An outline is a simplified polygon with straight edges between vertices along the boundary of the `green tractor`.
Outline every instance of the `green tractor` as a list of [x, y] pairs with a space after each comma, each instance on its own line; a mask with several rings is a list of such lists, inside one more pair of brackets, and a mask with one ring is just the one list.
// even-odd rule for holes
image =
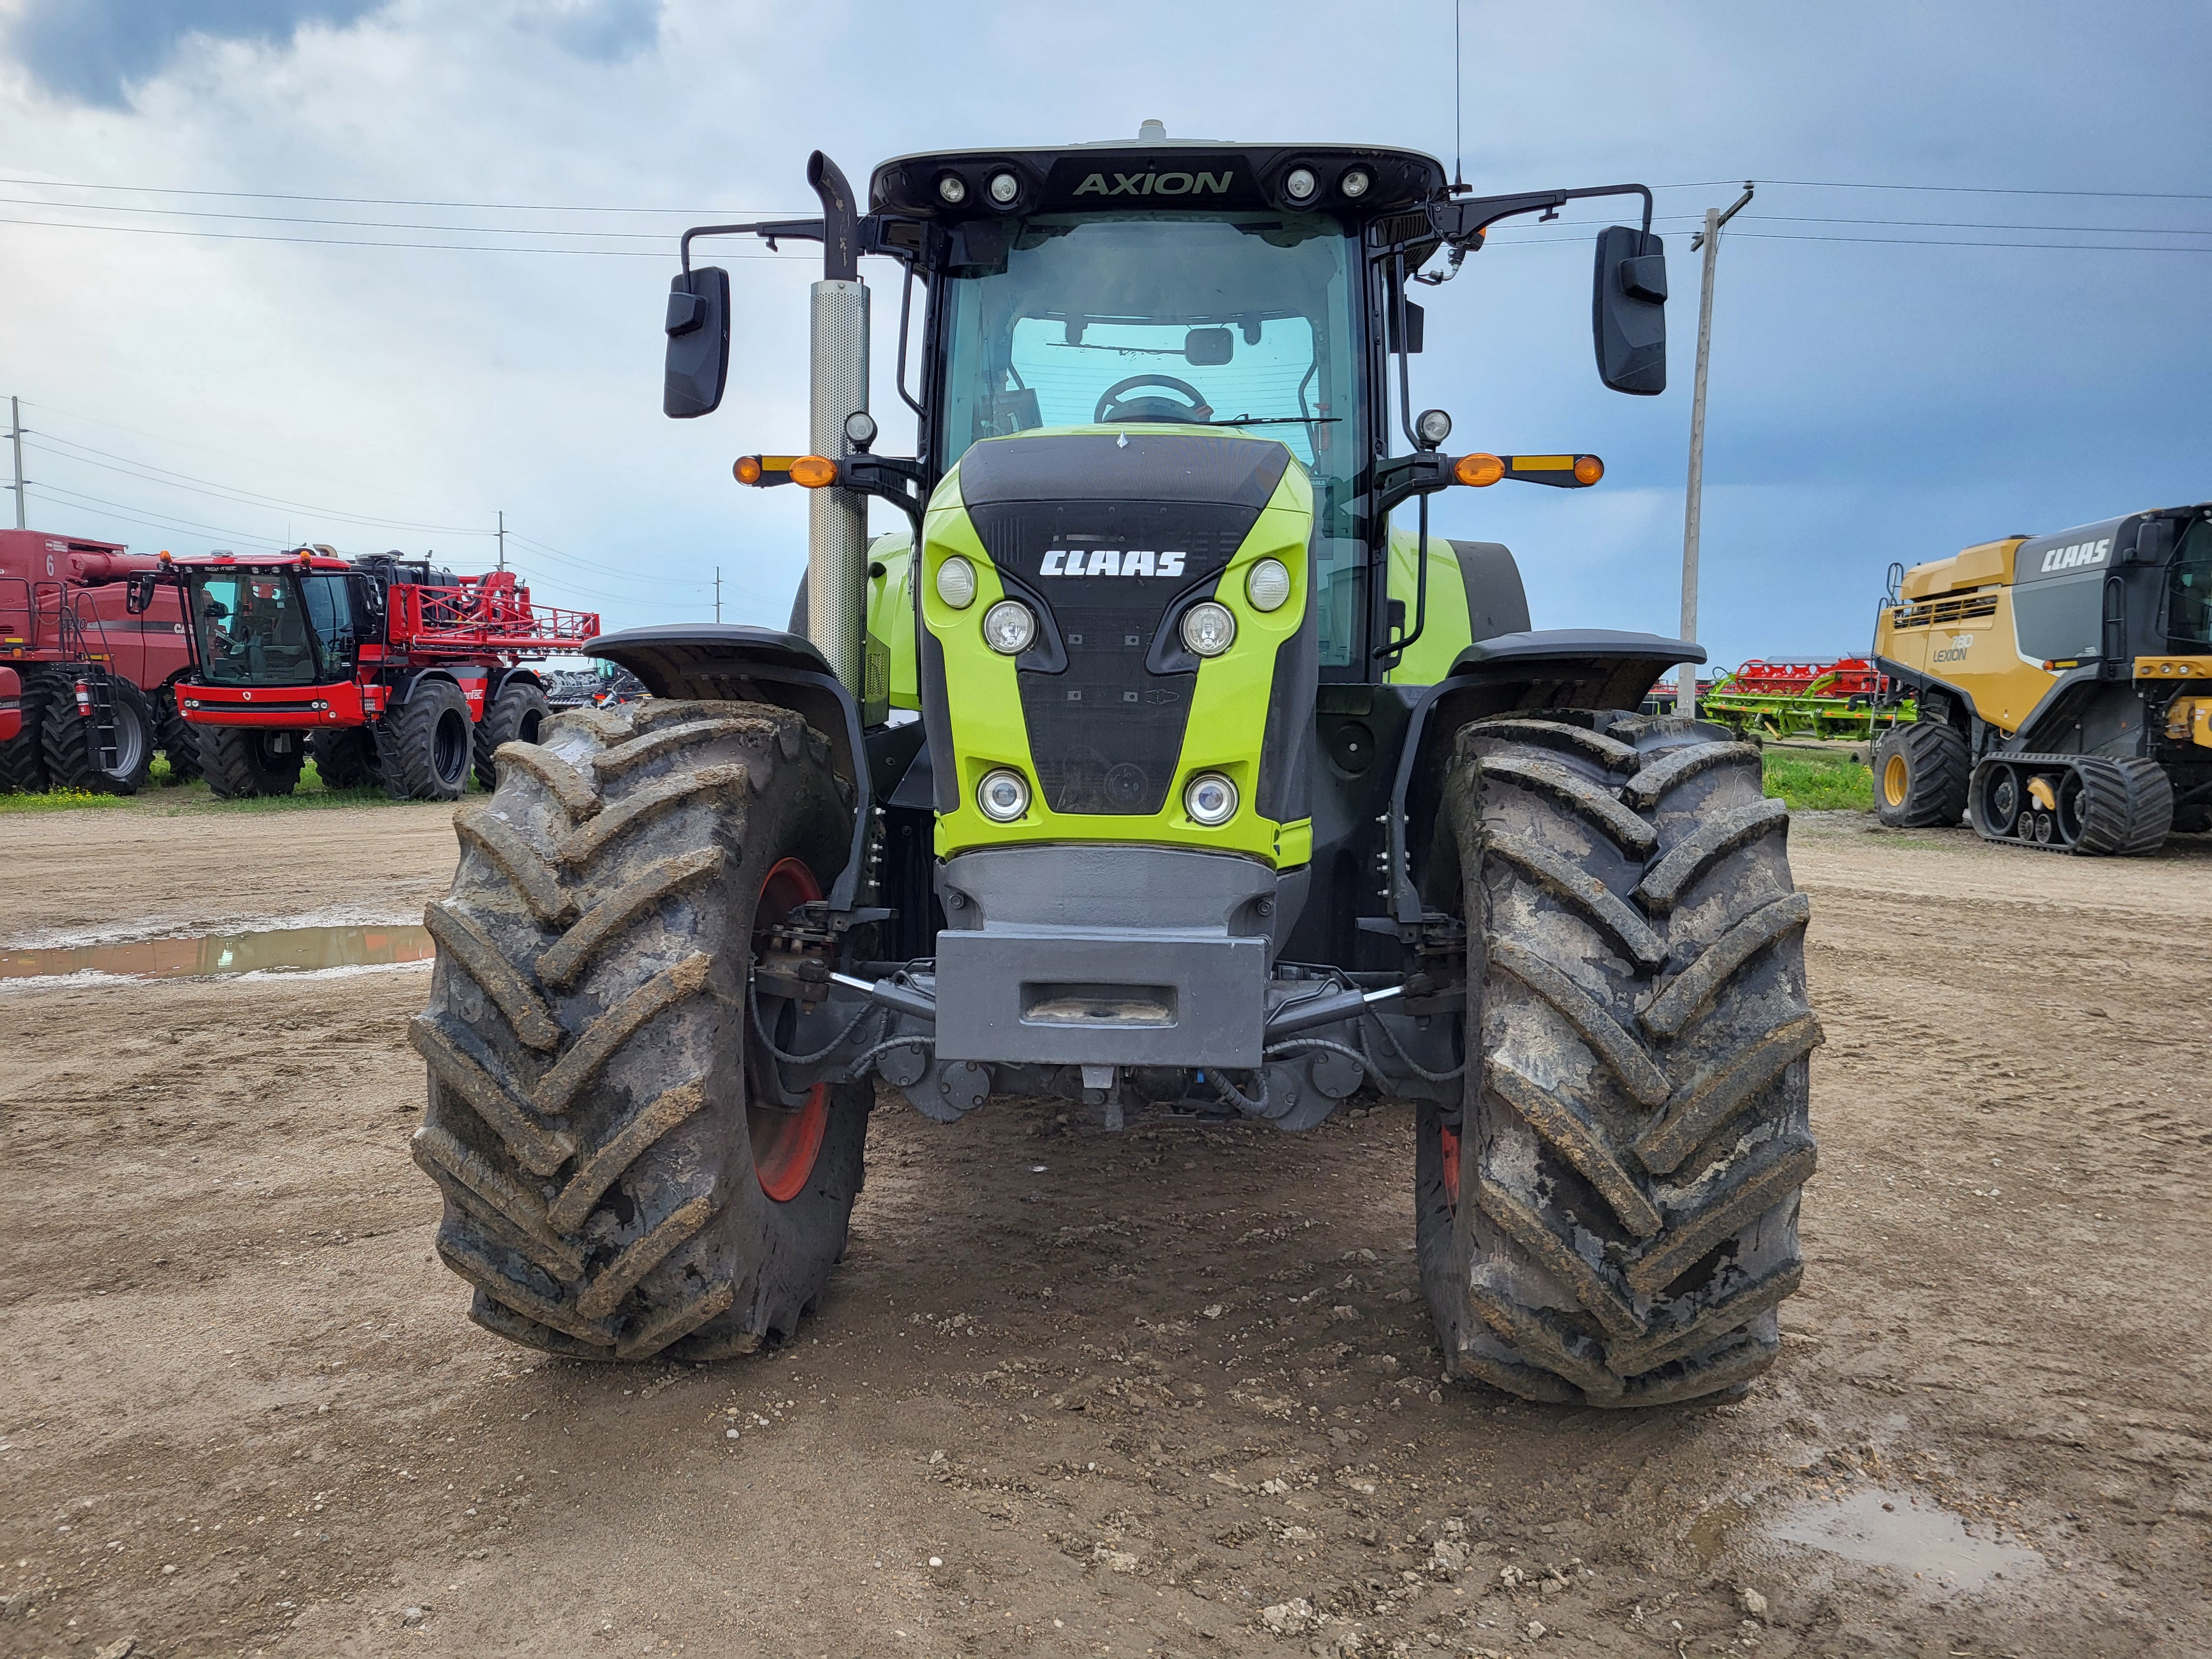
[[[1705, 656], [1692, 642], [1617, 631], [1531, 631], [1519, 573], [1505, 547], [1429, 536], [1429, 497], [1511, 477], [1574, 489], [1601, 475], [1595, 456], [1446, 453], [1451, 421], [1409, 395], [1425, 318], [1410, 284], [1448, 280], [1498, 222], [1589, 197], [1640, 196], [1643, 222], [1597, 237], [1593, 323], [1601, 380], [1631, 394], [1664, 387], [1664, 257], [1640, 185], [1474, 198], [1426, 155], [1381, 147], [1172, 143], [1150, 122], [1134, 143], [905, 156], [875, 170], [864, 212], [834, 164], [812, 158], [820, 219], [691, 230], [667, 304], [666, 413], [709, 413], [726, 383], [731, 316], [726, 272], [690, 263], [701, 236], [820, 240], [826, 270], [812, 290], [811, 453], [740, 459], [740, 482], [810, 489], [809, 569], [788, 629], [685, 623], [605, 635], [586, 648], [637, 675], [647, 700], [564, 714], [500, 753], [495, 794], [459, 815], [459, 874], [428, 919], [440, 951], [428, 1010], [412, 1027], [431, 1082], [415, 1155], [445, 1195], [438, 1249], [475, 1288], [472, 1317], [514, 1341], [581, 1358], [705, 1360], [790, 1339], [842, 1251], [872, 1106], [896, 1097], [947, 1123], [1009, 1096], [1078, 1099], [1109, 1129], [1158, 1111], [1311, 1127], [1363, 1094], [1413, 1103], [1419, 1268], [1449, 1373], [1534, 1400], [1630, 1407], [1738, 1390], [1776, 1355], [1778, 1305], [1800, 1280], [1797, 1206], [1816, 1156], [1807, 1119], [1810, 1014], [1783, 805], [1763, 796], [1759, 751], [1717, 726], [1633, 712], [1663, 670]], [[896, 386], [920, 422], [917, 458], [875, 454], [864, 255], [902, 268]]]

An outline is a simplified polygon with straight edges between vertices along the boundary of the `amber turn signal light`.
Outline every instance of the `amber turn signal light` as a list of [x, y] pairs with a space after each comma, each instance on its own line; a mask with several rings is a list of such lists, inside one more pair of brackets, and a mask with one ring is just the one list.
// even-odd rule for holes
[[733, 465], [733, 475], [738, 483], [756, 487], [761, 483], [763, 473], [762, 460], [759, 456], [745, 456], [738, 459]]
[[1494, 454], [1478, 453], [1460, 457], [1454, 465], [1454, 477], [1459, 483], [1474, 487], [1486, 487], [1494, 484], [1504, 477], [1506, 471], [1505, 463]]
[[1577, 457], [1572, 469], [1574, 477], [1578, 484], [1585, 486], [1593, 485], [1602, 477], [1604, 471], [1603, 461], [1593, 455], [1581, 455]]
[[789, 471], [792, 481], [809, 489], [818, 489], [836, 484], [839, 469], [835, 460], [815, 454], [797, 457], [792, 461]]

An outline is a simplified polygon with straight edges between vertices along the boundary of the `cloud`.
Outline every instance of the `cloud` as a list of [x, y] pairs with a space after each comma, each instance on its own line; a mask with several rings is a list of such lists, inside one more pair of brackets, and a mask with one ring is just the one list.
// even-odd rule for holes
[[13, 53], [50, 92], [75, 101], [112, 108], [128, 108], [130, 87], [161, 71], [190, 36], [285, 46], [309, 24], [345, 27], [385, 3], [385, 0], [29, 0], [9, 33]]
[[657, 42], [660, 24], [661, 0], [551, 0], [551, 3], [532, 8], [518, 16], [518, 26], [550, 39], [568, 52], [589, 62], [611, 64], [632, 58]]

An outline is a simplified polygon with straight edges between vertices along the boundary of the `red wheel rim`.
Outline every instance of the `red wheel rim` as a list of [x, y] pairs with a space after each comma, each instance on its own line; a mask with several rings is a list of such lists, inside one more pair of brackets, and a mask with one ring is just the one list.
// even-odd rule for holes
[[1461, 1138], [1457, 1128], [1451, 1125], [1439, 1123], [1439, 1139], [1443, 1182], [1448, 1201], [1454, 1209], [1457, 1207], [1460, 1194]]
[[[786, 1109], [763, 1100], [772, 1073], [771, 1058], [763, 1054], [752, 1079], [748, 1109], [749, 1131], [757, 1176], [764, 1194], [776, 1202], [788, 1201], [804, 1190], [814, 1168], [826, 1132], [830, 1091], [827, 1083], [813, 1085], [801, 1108]], [[822, 890], [808, 867], [794, 857], [776, 863], [765, 877], [755, 915], [754, 950], [757, 957], [770, 930], [800, 904], [822, 898]], [[762, 1024], [772, 1030], [775, 1022], [764, 1012]]]

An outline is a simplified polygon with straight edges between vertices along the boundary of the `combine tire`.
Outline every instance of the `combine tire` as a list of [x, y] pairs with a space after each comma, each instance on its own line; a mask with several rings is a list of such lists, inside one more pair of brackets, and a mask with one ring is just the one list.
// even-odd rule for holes
[[1476, 1055], [1458, 1112], [1424, 1106], [1416, 1144], [1420, 1270], [1452, 1373], [1530, 1399], [1617, 1407], [1668, 1404], [1735, 1389], [1767, 1367], [1779, 1347], [1778, 1306], [1800, 1282], [1799, 1194], [1816, 1160], [1808, 1119], [1808, 1055], [1821, 1037], [1807, 1001], [1802, 940], [1810, 907], [1790, 880], [1783, 804], [1763, 797], [1759, 750], [1715, 726], [1680, 717], [1563, 712], [1475, 722], [1459, 732], [1445, 792], [1470, 933], [1469, 1048]]
[[374, 742], [386, 791], [395, 799], [454, 800], [465, 793], [471, 757], [471, 727], [465, 696], [453, 682], [440, 678], [418, 680], [405, 703], [388, 713], [380, 723]]
[[325, 789], [350, 790], [374, 786], [380, 779], [371, 733], [365, 726], [317, 731], [308, 737], [308, 750]]
[[[449, 896], [425, 915], [439, 949], [428, 1006], [410, 1032], [429, 1069], [429, 1105], [412, 1150], [446, 1200], [436, 1245], [447, 1264], [476, 1287], [471, 1317], [494, 1333], [532, 1347], [585, 1358], [707, 1360], [789, 1337], [820, 1295], [846, 1239], [872, 1092], [868, 1082], [821, 1086], [787, 1103], [749, 1015], [750, 965], [761, 935], [845, 857], [850, 823], [823, 738], [788, 711], [747, 703], [656, 702], [617, 710], [568, 712], [546, 723], [543, 743], [504, 749], [491, 802], [456, 815], [462, 858]], [[789, 1005], [762, 997], [758, 1018], [771, 1031]]]
[[46, 714], [50, 702], [58, 696], [70, 699], [73, 708], [74, 676], [55, 669], [22, 671], [21, 701], [21, 726], [18, 736], [0, 744], [0, 789], [26, 793], [44, 793], [51, 787], [46, 766], [43, 736]]
[[168, 785], [186, 785], [203, 775], [200, 757], [200, 729], [185, 721], [179, 707], [177, 688], [173, 683], [159, 688], [152, 696], [156, 739], [168, 763]]
[[538, 743], [544, 726], [551, 717], [551, 708], [542, 689], [527, 679], [514, 679], [505, 685], [495, 698], [475, 732], [473, 753], [475, 777], [488, 793], [497, 786], [495, 757], [499, 748], [507, 742]]
[[1893, 829], [1956, 825], [1966, 811], [1971, 758], [1965, 738], [1948, 724], [1922, 721], [1893, 727], [1877, 740], [1874, 751], [1875, 793], [1877, 814], [1881, 823]]
[[[201, 772], [217, 799], [233, 799], [293, 794], [299, 781], [304, 759], [301, 737], [295, 733], [228, 727], [202, 727], [198, 729]], [[289, 748], [277, 748], [279, 742], [289, 743]]]
[[76, 700], [76, 680], [65, 678], [46, 702], [42, 720], [43, 753], [50, 787], [117, 795], [133, 795], [147, 781], [156, 742], [153, 707], [139, 687], [125, 679], [112, 675], [106, 677], [113, 722], [114, 755], [112, 763], [105, 758], [95, 721], [82, 714]]

